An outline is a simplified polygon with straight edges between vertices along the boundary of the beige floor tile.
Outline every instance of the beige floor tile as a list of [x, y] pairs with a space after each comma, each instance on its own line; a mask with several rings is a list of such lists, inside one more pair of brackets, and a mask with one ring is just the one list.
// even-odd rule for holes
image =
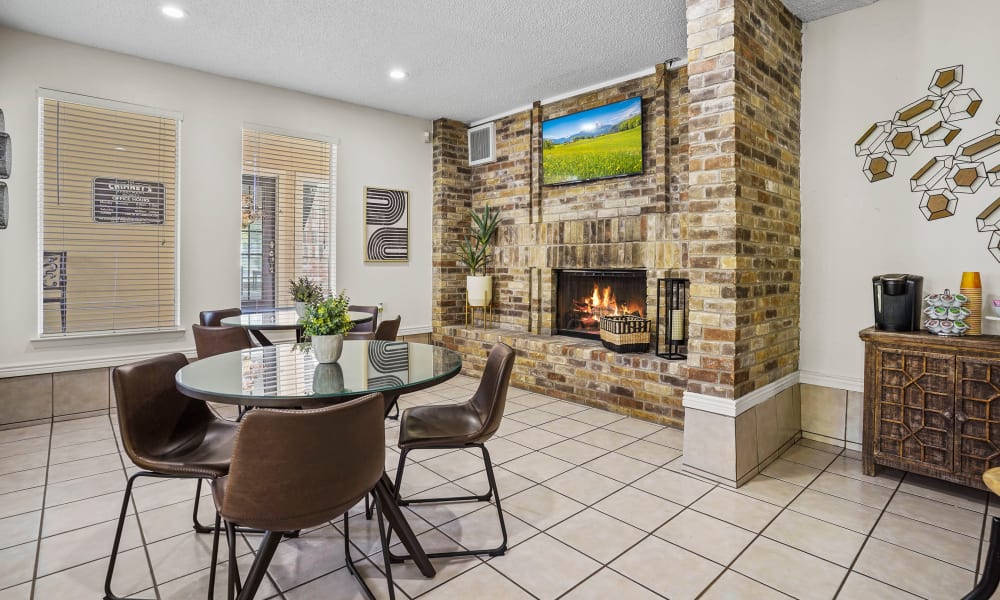
[[[198, 534], [192, 531], [187, 533], [153, 543], [146, 546], [157, 581], [169, 581], [202, 570], [210, 565], [213, 535]], [[237, 557], [251, 552], [242, 536], [237, 536]], [[219, 561], [225, 560], [228, 552], [224, 541], [220, 540]]]
[[42, 508], [43, 495], [45, 491], [43, 487], [35, 487], [0, 495], [0, 518], [2, 518], [24, 513], [31, 512]]
[[63, 420], [54, 422], [52, 428], [52, 435], [58, 435], [77, 431], [85, 429], [92, 429], [96, 428], [103, 429], [111, 429], [113, 420], [109, 414], [89, 417]]
[[[435, 487], [445, 484], [448, 480], [418, 463], [419, 464], [412, 464], [408, 462], [404, 469], [403, 477], [400, 487], [400, 491], [403, 498], [407, 498], [411, 496]], [[389, 472], [391, 478], [395, 479], [395, 471]]]
[[[461, 451], [447, 454], [420, 462], [421, 465], [448, 480], [460, 479], [484, 470], [485, 466], [481, 453], [474, 453]], [[407, 475], [406, 471], [413, 465], [408, 464], [404, 470], [404, 479]]]
[[805, 446], [800, 444], [793, 446], [783, 453], [781, 458], [785, 460], [802, 464], [821, 470], [827, 468], [833, 461], [837, 455]]
[[724, 567], [656, 537], [648, 537], [608, 566], [631, 579], [656, 592], [673, 600], [695, 599], [721, 573]]
[[46, 475], [46, 467], [42, 467], [18, 471], [0, 476], [0, 494], [5, 494], [26, 489], [45, 485]]
[[746, 495], [780, 506], [787, 506], [796, 496], [802, 492], [803, 488], [765, 475], [758, 475], [748, 482], [736, 489], [737, 492]]
[[541, 450], [544, 453], [578, 465], [588, 462], [607, 453], [607, 450], [571, 439], [568, 439]]
[[496, 438], [490, 440], [487, 444], [487, 449], [493, 464], [497, 465], [505, 463], [532, 452], [532, 449], [525, 447], [503, 438]]
[[18, 545], [28, 542], [34, 541], [38, 538], [41, 515], [41, 510], [8, 517], [0, 519], [0, 549]]
[[[38, 577], [43, 576], [101, 558], [110, 556], [117, 524], [115, 520], [41, 539], [38, 557]], [[142, 542], [135, 516], [126, 517], [121, 543], [120, 552], [140, 547]]]
[[659, 537], [723, 565], [728, 565], [756, 536], [751, 532], [726, 522], [687, 508], [653, 533]]
[[[284, 592], [284, 597], [288, 600], [329, 600], [331, 596], [331, 590], [336, 590], [337, 600], [368, 600], [357, 581], [345, 567], [289, 591]], [[375, 596], [377, 600], [386, 600], [388, 596], [385, 576], [368, 560], [354, 559], [359, 572]], [[397, 585], [396, 598], [406, 598]], [[394, 565], [394, 575], [397, 570]]]
[[[278, 546], [268, 570], [269, 575], [281, 589], [290, 589], [345, 566], [344, 538], [340, 531], [329, 525], [302, 534], [296, 538], [284, 538]], [[246, 574], [245, 568], [241, 563], [241, 574]], [[376, 555], [375, 560], [381, 560], [381, 555]], [[224, 540], [220, 545], [225, 546]], [[355, 553], [355, 559], [359, 558]]]
[[539, 483], [547, 480], [573, 468], [573, 464], [540, 452], [534, 452], [504, 464], [504, 468], [521, 476]]
[[4, 458], [24, 454], [39, 452], [47, 452], [49, 448], [49, 437], [35, 437], [22, 440], [0, 443], [0, 458]]
[[0, 430], [0, 443], [4, 443], [38, 437], [46, 437], [50, 435], [51, 425], [47, 423], [24, 427], [15, 427], [10, 429]]
[[681, 505], [689, 505], [712, 489], [714, 485], [668, 469], [658, 469], [632, 483], [633, 487], [664, 498]]
[[[361, 512], [357, 512], [350, 519], [349, 527], [350, 541], [356, 550], [351, 550], [357, 555], [369, 556], [376, 555], [381, 556], [382, 546], [377, 522], [374, 518], [370, 520], [366, 519]], [[408, 509], [404, 508], [403, 513], [414, 533], [419, 536], [430, 530], [431, 526]], [[256, 547], [261, 541], [261, 535], [246, 535], [247, 542]], [[343, 532], [343, 517], [332, 520], [332, 524], [338, 531]], [[398, 536], [394, 536], [392, 543], [398, 543]]]
[[[169, 505], [141, 513], [138, 517], [146, 543], [150, 543], [192, 531], [193, 527], [192, 516], [194, 501], [193, 497], [185, 501]], [[199, 504], [199, 521], [202, 525], [209, 526], [214, 524], [215, 507], [211, 497], [201, 497]]]
[[662, 466], [682, 455], [681, 451], [643, 440], [639, 440], [631, 444], [622, 447], [617, 450], [617, 453], [646, 462], [655, 466]]
[[762, 472], [764, 475], [784, 481], [802, 487], [807, 487], [822, 471], [803, 464], [792, 462], [779, 458], [766, 467]]
[[575, 414], [589, 409], [586, 405], [560, 400], [555, 400], [557, 401], [545, 403], [539, 406], [540, 410], [546, 411], [557, 415], [564, 416]]
[[912, 550], [972, 571], [976, 569], [980, 543], [978, 537], [971, 537], [891, 513], [887, 511], [881, 518], [872, 533], [872, 537]]
[[952, 565], [876, 539], [869, 539], [862, 551], [854, 570], [862, 574], [929, 599], [951, 600], [961, 597], [973, 588], [973, 573]]
[[850, 567], [865, 541], [865, 536], [845, 528], [792, 511], [783, 511], [762, 534], [767, 537], [845, 567]]
[[48, 469], [48, 481], [50, 485], [68, 480], [115, 471], [124, 473], [122, 459], [117, 453], [53, 465]]
[[[455, 502], [448, 502], [420, 504], [411, 504], [408, 509], [433, 525], [437, 526], [474, 511], [488, 504], [487, 502], [457, 501]], [[410, 497], [411, 499], [453, 497], [473, 495], [473, 491], [451, 483], [443, 485]], [[475, 493], [484, 492], [488, 489], [484, 479], [482, 485]]]
[[602, 428], [590, 431], [576, 437], [578, 441], [611, 451], [636, 441], [634, 437], [611, 431]]
[[508, 418], [531, 426], [536, 426], [560, 419], [560, 416], [550, 412], [546, 412], [536, 408], [531, 408], [511, 414]]
[[123, 492], [126, 484], [126, 479], [122, 470], [115, 470], [104, 473], [82, 477], [48, 485], [45, 500], [46, 507], [52, 507], [57, 505], [115, 492]]
[[596, 426], [578, 421], [572, 419], [568, 417], [563, 417], [553, 421], [547, 422], [539, 426], [538, 428], [567, 437], [574, 437], [596, 428]]
[[731, 569], [801, 600], [816, 600], [832, 598], [847, 573], [846, 569], [761, 536], [734, 563]]
[[586, 410], [574, 413], [568, 417], [570, 418], [599, 427], [602, 427], [608, 424], [625, 418], [624, 415], [617, 414], [609, 411], [592, 408]]
[[683, 506], [631, 487], [626, 487], [594, 505], [595, 508], [644, 531], [651, 532], [659, 528], [662, 524], [682, 510]]
[[[531, 428], [531, 426], [512, 419], [504, 419], [502, 422], [495, 435], [497, 437], [506, 437], [512, 434]], [[395, 440], [391, 443], [395, 444]]]
[[583, 509], [584, 505], [542, 486], [537, 486], [502, 500], [502, 505], [505, 511], [516, 516], [536, 528], [544, 530], [567, 518]]
[[690, 507], [703, 513], [729, 522], [742, 528], [756, 532], [763, 530], [774, 517], [781, 511], [780, 507], [720, 487], [716, 487], [692, 505]]
[[46, 466], [48, 459], [48, 451], [41, 451], [4, 458], [0, 460], [0, 476], [5, 476], [8, 474]]
[[[502, 467], [494, 467], [494, 473], [498, 489], [502, 500], [528, 488], [532, 487], [536, 484], [532, 481], [508, 470]], [[454, 482], [464, 488], [480, 492], [484, 492], [487, 488], [481, 483], [485, 480], [480, 473], [472, 476], [458, 480]]]
[[[466, 549], [490, 549], [499, 547], [502, 542], [502, 534], [495, 506], [491, 504], [473, 512], [439, 526], [439, 530]], [[504, 511], [505, 523], [508, 536], [508, 548], [512, 548], [537, 534], [539, 530], [529, 525], [520, 519]]]
[[1, 590], [0, 591], [0, 600], [30, 600], [31, 596], [32, 582], [26, 582], [26, 583]]
[[640, 438], [651, 435], [664, 428], [663, 426], [633, 418], [625, 418], [606, 425], [605, 429]]
[[608, 563], [644, 537], [647, 533], [593, 509], [587, 509], [550, 528], [547, 533], [575, 549], [584, 553], [602, 563]]
[[488, 565], [482, 564], [433, 589], [420, 599], [425, 600], [463, 600], [481, 598], [500, 598], [512, 600], [530, 600], [534, 598]]
[[539, 450], [558, 443], [567, 438], [547, 431], [536, 428], [529, 428], [506, 436], [507, 439], [513, 442], [530, 448], [534, 450]]
[[894, 493], [894, 489], [829, 472], [824, 472], [810, 485], [810, 489], [869, 506], [878, 509], [884, 508]]
[[731, 570], [727, 570], [718, 579], [700, 598], [700, 600], [741, 600], [745, 599], [762, 600], [790, 600], [791, 597]]
[[927, 498], [969, 510], [981, 512], [989, 496], [988, 492], [968, 487], [911, 473], [906, 476], [900, 485], [899, 491]]
[[[157, 582], [161, 600], [186, 600], [204, 597], [208, 589], [209, 575], [209, 568], [166, 582]], [[214, 597], [219, 600], [226, 598], [228, 570], [228, 561], [223, 561], [217, 567], [214, 589]], [[265, 576], [257, 593], [257, 598], [269, 598], [279, 593], [270, 579]], [[254, 555], [246, 555], [237, 558], [240, 577], [245, 578], [253, 562]], [[220, 543], [220, 552], [225, 549], [225, 541]], [[144, 597], [152, 595], [148, 594], [141, 595]]]
[[[103, 522], [117, 519], [120, 513], [124, 493], [113, 493], [46, 509], [42, 527], [42, 536], [48, 536], [83, 527]], [[134, 513], [131, 504], [127, 510], [128, 514]]]
[[879, 517], [879, 511], [873, 508], [826, 494], [807, 489], [801, 494], [789, 505], [789, 509], [802, 513], [863, 534], [868, 534]]
[[489, 564], [539, 599], [546, 600], [557, 598], [599, 569], [601, 565], [579, 552], [545, 534], [540, 534], [523, 543], [505, 556], [490, 559]]
[[979, 538], [983, 523], [983, 513], [967, 510], [925, 498], [901, 492], [896, 492], [885, 511], [930, 524], [975, 538]]
[[844, 449], [841, 445], [830, 444], [815, 440], [805, 438], [801, 438], [796, 444], [797, 445], [826, 452], [833, 454], [841, 454]]
[[545, 482], [545, 486], [586, 505], [590, 505], [604, 498], [622, 488], [625, 484], [587, 469], [578, 467], [557, 476]]
[[52, 437], [52, 448], [58, 448], [113, 438], [114, 432], [109, 428], [99, 428], [85, 429], [57, 434]]
[[866, 476], [863, 471], [862, 461], [844, 456], [837, 456], [827, 469], [827, 471], [869, 483], [895, 489], [898, 485], [904, 473], [895, 469], [884, 467], [878, 467], [875, 476]]
[[[35, 594], [36, 599], [104, 598], [104, 585], [109, 559], [105, 558], [91, 562], [41, 578], [36, 581]], [[112, 586], [112, 591], [119, 596], [129, 596], [148, 589], [153, 585], [145, 553], [142, 549], [138, 548], [118, 554]], [[153, 598], [151, 590], [142, 597]]]
[[561, 600], [607, 600], [613, 598], [633, 600], [662, 600], [662, 597], [639, 585], [616, 572], [608, 568], [603, 568], [564, 596]]
[[96, 441], [55, 448], [51, 449], [49, 463], [53, 465], [82, 459], [92, 457], [110, 454], [118, 452], [118, 446], [113, 438], [109, 438]]
[[3, 567], [0, 571], [0, 589], [19, 584], [31, 580], [35, 562], [37, 542], [32, 542], [10, 547], [0, 550], [0, 563]]
[[916, 600], [918, 597], [904, 591], [855, 572], [851, 572], [836, 599], [841, 600]]
[[645, 440], [670, 447], [679, 450], [683, 450], [683, 430], [670, 427], [667, 427], [645, 437]]
[[583, 465], [583, 467], [624, 483], [630, 483], [657, 469], [654, 465], [614, 452], [611, 452]]

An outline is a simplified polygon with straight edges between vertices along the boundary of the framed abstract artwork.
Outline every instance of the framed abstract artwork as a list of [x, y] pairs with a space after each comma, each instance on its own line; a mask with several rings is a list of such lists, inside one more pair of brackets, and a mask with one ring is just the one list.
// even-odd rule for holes
[[408, 251], [408, 199], [409, 195], [407, 191], [370, 187], [366, 187], [364, 194], [364, 230], [365, 250], [364, 261], [369, 262], [407, 262], [409, 258]]

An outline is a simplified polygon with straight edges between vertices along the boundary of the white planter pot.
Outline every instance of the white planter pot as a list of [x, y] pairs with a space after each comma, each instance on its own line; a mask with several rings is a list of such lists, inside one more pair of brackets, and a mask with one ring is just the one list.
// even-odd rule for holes
[[299, 318], [304, 318], [306, 315], [306, 310], [307, 304], [304, 302], [295, 301], [295, 309], [297, 314]]
[[467, 276], [467, 291], [468, 305], [476, 307], [483, 307], [491, 304], [493, 279], [492, 276]]
[[340, 358], [343, 346], [343, 335], [339, 334], [335, 335], [314, 335], [311, 339], [311, 346], [314, 357], [318, 363], [334, 363]]
[[318, 364], [314, 370], [313, 381], [313, 391], [317, 394], [335, 394], [344, 391], [344, 381], [342, 368], [339, 364], [333, 363], [331, 364]]

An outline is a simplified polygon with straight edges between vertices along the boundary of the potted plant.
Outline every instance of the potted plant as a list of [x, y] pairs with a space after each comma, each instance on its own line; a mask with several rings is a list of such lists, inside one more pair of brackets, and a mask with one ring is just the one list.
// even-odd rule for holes
[[311, 346], [314, 356], [319, 363], [335, 363], [339, 358], [342, 350], [343, 340], [343, 334], [354, 328], [348, 312], [349, 300], [343, 292], [307, 305], [306, 315], [302, 320], [303, 333], [311, 339]]
[[290, 285], [289, 290], [295, 302], [295, 308], [298, 315], [301, 319], [306, 316], [306, 305], [322, 300], [323, 296], [322, 287], [307, 277], [299, 277], [298, 280], [289, 280]]
[[472, 235], [467, 237], [459, 244], [457, 253], [460, 261], [469, 271], [467, 278], [467, 296], [469, 305], [477, 307], [488, 306], [492, 299], [492, 276], [486, 275], [486, 268], [492, 260], [491, 241], [499, 225], [500, 211], [486, 206], [481, 214], [473, 211], [471, 215], [472, 223], [470, 230]]

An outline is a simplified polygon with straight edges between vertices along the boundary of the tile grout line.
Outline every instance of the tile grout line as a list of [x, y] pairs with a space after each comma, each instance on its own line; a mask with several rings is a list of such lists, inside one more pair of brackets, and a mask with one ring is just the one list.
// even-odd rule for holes
[[42, 535], [44, 524], [46, 498], [48, 485], [49, 467], [49, 463], [51, 456], [54, 423], [50, 421], [50, 428], [48, 450], [48, 454], [45, 467], [45, 482], [42, 494], [42, 499], [41, 510], [39, 518], [38, 533], [36, 540], [36, 548], [29, 595], [29, 600], [33, 600], [35, 596], [35, 592], [42, 539]]

